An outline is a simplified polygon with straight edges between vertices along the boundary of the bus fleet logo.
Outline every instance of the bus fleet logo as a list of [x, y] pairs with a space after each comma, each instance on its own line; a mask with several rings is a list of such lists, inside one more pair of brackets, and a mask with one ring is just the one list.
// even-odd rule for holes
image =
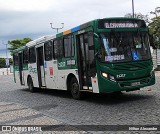
[[66, 65], [66, 63], [64, 62], [59, 62], [58, 65], [58, 67], [65, 67]]
[[79, 34], [85, 33], [85, 30], [80, 30], [82, 31], [78, 31], [78, 35]]
[[37, 73], [37, 69], [36, 68], [32, 68], [32, 66], [29, 66], [29, 72], [32, 73]]
[[121, 74], [117, 75], [117, 78], [123, 78], [127, 75], [125, 74]]
[[67, 60], [67, 65], [75, 65], [75, 60]]

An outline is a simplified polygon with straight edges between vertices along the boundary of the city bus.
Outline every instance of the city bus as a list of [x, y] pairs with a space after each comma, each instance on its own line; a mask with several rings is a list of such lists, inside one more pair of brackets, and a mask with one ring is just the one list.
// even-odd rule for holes
[[45, 36], [28, 43], [25, 46], [14, 51], [13, 57], [14, 61], [14, 78], [15, 82], [28, 87], [32, 93], [40, 88], [65, 90], [70, 91], [74, 99], [80, 99], [84, 92], [101, 93], [120, 93], [123, 91], [131, 91], [138, 90], [141, 88], [155, 84], [155, 77], [150, 49], [150, 45], [147, 26], [143, 20], [134, 18], [115, 18], [110, 18], [98, 19], [88, 22], [52, 36]]

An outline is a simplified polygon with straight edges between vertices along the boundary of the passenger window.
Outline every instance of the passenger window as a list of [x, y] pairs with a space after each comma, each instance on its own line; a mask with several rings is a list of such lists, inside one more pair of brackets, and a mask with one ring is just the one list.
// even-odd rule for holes
[[36, 61], [35, 48], [36, 47], [33, 47], [29, 49], [29, 62], [31, 63], [35, 63]]
[[52, 41], [49, 41], [45, 43], [44, 46], [45, 56], [45, 60], [48, 61], [52, 60], [52, 51], [53, 53], [52, 46]]
[[57, 39], [59, 40], [54, 41], [54, 57], [55, 59], [64, 57], [64, 53], [63, 48], [62, 39]]
[[63, 46], [62, 39], [59, 39], [57, 43], [58, 43], [58, 47], [59, 57], [57, 58], [60, 58], [64, 57], [64, 51]]
[[69, 35], [69, 36], [64, 37], [64, 47], [65, 57], [70, 57], [74, 56], [74, 42], [73, 35]]
[[75, 50], [74, 45], [74, 36], [72, 34], [71, 38], [72, 40], [71, 49], [71, 53], [72, 55], [70, 56], [74, 56], [75, 52], [74, 54], [74, 48]]
[[23, 52], [23, 64], [28, 64], [28, 60], [29, 56], [28, 49], [25, 49]]
[[89, 59], [89, 63], [92, 64], [96, 61], [93, 60], [95, 60], [94, 56], [95, 58], [94, 53], [94, 44], [93, 39], [94, 41], [93, 36], [93, 35], [94, 34], [90, 33], [88, 35], [88, 41], [89, 49], [88, 47], [89, 51], [88, 53]]
[[53, 52], [54, 56], [54, 59], [57, 59], [58, 57], [58, 46], [57, 41], [54, 41], [54, 48], [53, 46], [54, 50], [53, 48], [54, 54]]
[[18, 54], [14, 54], [13, 56], [14, 66], [16, 66], [20, 63], [19, 62]]

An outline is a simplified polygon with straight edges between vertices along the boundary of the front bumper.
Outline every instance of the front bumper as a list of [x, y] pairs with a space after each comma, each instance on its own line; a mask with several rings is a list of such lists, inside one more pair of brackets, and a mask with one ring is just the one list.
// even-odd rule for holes
[[135, 90], [141, 88], [148, 86], [154, 85], [155, 83], [155, 75], [154, 73], [150, 76], [146, 77], [132, 80], [118, 81], [114, 82], [105, 78], [101, 76], [100, 78], [99, 85], [99, 92], [102, 93], [109, 93], [119, 91], [131, 91], [135, 89]]

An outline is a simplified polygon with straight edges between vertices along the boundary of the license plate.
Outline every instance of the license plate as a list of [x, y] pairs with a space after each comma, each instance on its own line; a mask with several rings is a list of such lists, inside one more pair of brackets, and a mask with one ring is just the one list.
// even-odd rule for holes
[[135, 82], [130, 84], [132, 85], [130, 86], [135, 86], [140, 85], [140, 82]]

